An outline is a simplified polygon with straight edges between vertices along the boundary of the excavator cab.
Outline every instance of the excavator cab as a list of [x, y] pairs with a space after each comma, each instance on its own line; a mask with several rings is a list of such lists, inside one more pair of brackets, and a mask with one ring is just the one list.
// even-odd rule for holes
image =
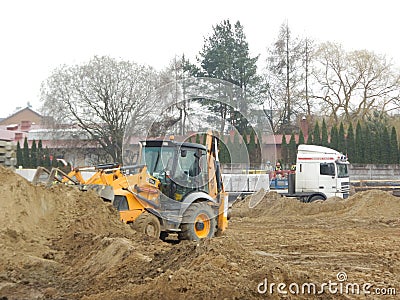
[[185, 143], [178, 143], [171, 141], [145, 141], [141, 143], [141, 164], [146, 165], [148, 173], [160, 181], [160, 191], [170, 199], [177, 201], [181, 201], [190, 193], [194, 191], [201, 191], [208, 194], [209, 190], [207, 185], [208, 179], [207, 154], [206, 147], [197, 144]]

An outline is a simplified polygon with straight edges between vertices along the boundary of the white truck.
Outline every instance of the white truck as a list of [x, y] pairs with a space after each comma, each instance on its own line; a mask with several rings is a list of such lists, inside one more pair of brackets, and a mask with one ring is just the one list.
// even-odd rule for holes
[[282, 193], [287, 197], [295, 197], [304, 202], [309, 202], [322, 201], [334, 196], [339, 197], [344, 199], [348, 197], [350, 192], [350, 185], [348, 169], [349, 163], [346, 156], [335, 150], [325, 147], [313, 145], [299, 145], [298, 148], [296, 163], [296, 171], [289, 175], [288, 190]]

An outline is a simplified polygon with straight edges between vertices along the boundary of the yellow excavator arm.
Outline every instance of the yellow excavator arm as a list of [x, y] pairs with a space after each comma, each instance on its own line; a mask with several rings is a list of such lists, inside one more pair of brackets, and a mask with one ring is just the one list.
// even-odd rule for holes
[[209, 194], [213, 199], [217, 198], [219, 201], [218, 230], [222, 232], [226, 229], [228, 225], [228, 221], [227, 216], [229, 206], [228, 199], [228, 195], [224, 189], [220, 167], [218, 153], [218, 140], [217, 136], [213, 135], [212, 131], [208, 131], [206, 139], [207, 157], [209, 172]]

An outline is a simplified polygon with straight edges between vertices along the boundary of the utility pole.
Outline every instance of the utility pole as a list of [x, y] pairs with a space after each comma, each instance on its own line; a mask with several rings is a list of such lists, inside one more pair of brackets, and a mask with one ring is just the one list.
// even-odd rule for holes
[[309, 59], [310, 61], [308, 46], [308, 40], [306, 37], [305, 44], [305, 94], [307, 109], [307, 115], [310, 116], [311, 114], [311, 107], [309, 102], [308, 87], [308, 77]]

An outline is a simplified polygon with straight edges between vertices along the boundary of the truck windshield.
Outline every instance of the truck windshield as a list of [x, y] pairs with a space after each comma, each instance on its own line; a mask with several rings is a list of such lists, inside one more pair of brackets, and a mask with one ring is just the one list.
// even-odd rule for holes
[[344, 178], [349, 177], [348, 170], [348, 164], [339, 164], [338, 162], [337, 167], [338, 178]]

